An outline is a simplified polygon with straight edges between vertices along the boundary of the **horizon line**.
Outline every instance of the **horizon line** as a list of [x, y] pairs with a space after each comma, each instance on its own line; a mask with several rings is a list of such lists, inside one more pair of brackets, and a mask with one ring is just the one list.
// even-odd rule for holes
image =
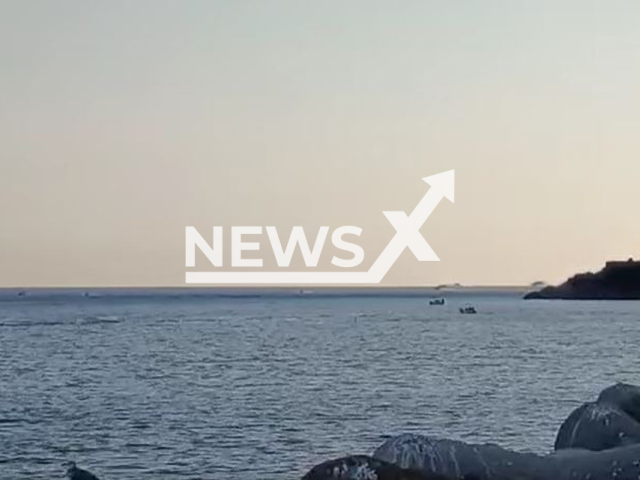
[[213, 285], [90, 285], [48, 285], [26, 286], [22, 285], [10, 286], [0, 285], [0, 290], [79, 290], [86, 289], [90, 290], [103, 289], [109, 290], [114, 289], [171, 289], [194, 290], [231, 289], [237, 290], [248, 289], [272, 289], [276, 290], [287, 289], [298, 290], [311, 288], [328, 290], [333, 289], [435, 289], [500, 289], [531, 288], [535, 286], [531, 284], [447, 284], [433, 285], [382, 285], [378, 284], [372, 285], [315, 285], [311, 284], [307, 285], [228, 285], [219, 284]]

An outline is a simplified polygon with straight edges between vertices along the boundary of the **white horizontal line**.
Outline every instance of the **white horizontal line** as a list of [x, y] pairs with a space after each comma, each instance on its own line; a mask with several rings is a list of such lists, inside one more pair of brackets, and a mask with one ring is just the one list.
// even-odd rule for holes
[[222, 283], [233, 284], [326, 284], [330, 283], [347, 284], [360, 284], [377, 283], [380, 281], [367, 272], [186, 272], [186, 284], [218, 284]]

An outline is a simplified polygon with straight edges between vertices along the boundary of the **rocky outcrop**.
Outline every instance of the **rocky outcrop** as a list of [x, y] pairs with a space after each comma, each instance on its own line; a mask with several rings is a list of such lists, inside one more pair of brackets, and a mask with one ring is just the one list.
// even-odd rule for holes
[[[418, 470], [404, 469], [390, 463], [364, 455], [354, 455], [328, 461], [318, 465], [311, 469], [301, 480], [458, 480], [458, 477], [449, 477], [440, 474]], [[477, 480], [472, 477], [468, 477], [463, 480]]]
[[634, 385], [619, 383], [603, 390], [596, 401], [586, 403], [575, 409], [562, 424], [557, 435], [554, 447], [556, 450], [565, 449], [585, 449], [595, 451], [600, 451], [627, 445], [640, 444], [640, 388]]
[[524, 299], [572, 299], [595, 300], [640, 300], [640, 262], [630, 259], [623, 262], [607, 262], [604, 268], [596, 273], [583, 273], [575, 275], [559, 286], [548, 286], [540, 290], [526, 294]]
[[423, 435], [403, 434], [390, 438], [374, 451], [373, 457], [357, 455], [322, 463], [305, 475], [302, 480], [429, 480], [452, 479], [501, 480], [639, 480], [640, 474], [640, 387], [628, 384], [617, 384], [603, 390], [596, 401], [577, 408], [560, 426], [553, 454], [543, 455], [508, 450], [493, 444], [471, 444], [455, 440], [439, 439]]

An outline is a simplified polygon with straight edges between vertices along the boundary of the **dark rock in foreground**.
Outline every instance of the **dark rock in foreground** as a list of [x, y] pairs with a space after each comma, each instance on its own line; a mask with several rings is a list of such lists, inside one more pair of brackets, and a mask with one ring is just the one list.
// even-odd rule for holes
[[393, 463], [403, 468], [444, 475], [451, 478], [466, 478], [472, 476], [481, 480], [638, 480], [640, 476], [640, 444], [634, 444], [598, 451], [591, 451], [584, 449], [564, 449], [542, 456], [506, 450], [494, 445], [478, 445], [411, 434], [404, 434], [389, 440], [376, 450], [374, 457]]
[[373, 457], [405, 468], [440, 474], [452, 478], [467, 478], [471, 476], [483, 480], [530, 480], [547, 478], [537, 474], [546, 470], [546, 459], [542, 456], [530, 453], [511, 451], [494, 444], [470, 444], [455, 440], [441, 439], [415, 434], [403, 434], [391, 438], [375, 450]]
[[524, 299], [571, 299], [594, 300], [640, 300], [640, 261], [629, 260], [625, 262], [607, 262], [604, 268], [596, 273], [583, 273], [575, 275], [559, 286], [549, 286], [535, 292], [531, 292], [525, 295]]
[[539, 455], [508, 450], [492, 444], [479, 445], [413, 434], [405, 434], [390, 438], [374, 452], [374, 458], [394, 464], [398, 467], [436, 473], [455, 478], [464, 478], [471, 475], [481, 480], [640, 480], [640, 386], [619, 383], [603, 390], [596, 401], [579, 407], [563, 423], [558, 434], [555, 445], [556, 451], [548, 455]]
[[554, 447], [556, 450], [565, 449], [585, 449], [593, 451], [600, 451], [627, 445], [640, 444], [640, 387], [633, 385], [619, 383], [603, 390], [595, 402], [586, 403], [574, 410], [562, 424], [557, 435]]
[[302, 480], [482, 480], [640, 480], [640, 386], [619, 383], [603, 390], [596, 401], [579, 407], [563, 423], [557, 436], [554, 452], [544, 455], [509, 450], [493, 444], [474, 444], [414, 434], [403, 434], [390, 438], [374, 451], [373, 457], [356, 455], [329, 461], [316, 466], [304, 476]]
[[384, 461], [363, 455], [354, 455], [325, 462], [316, 466], [305, 475], [301, 480], [455, 480], [439, 474], [401, 468], [397, 466]]

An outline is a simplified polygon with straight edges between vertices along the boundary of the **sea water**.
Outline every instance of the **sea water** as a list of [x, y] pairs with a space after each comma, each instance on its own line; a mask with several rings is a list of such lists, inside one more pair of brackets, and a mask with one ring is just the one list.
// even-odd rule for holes
[[[640, 302], [522, 301], [521, 292], [499, 291], [436, 292], [427, 290], [339, 291], [172, 291], [168, 290], [30, 291], [0, 290], [0, 480], [62, 478], [64, 460], [74, 460], [104, 480], [177, 479], [198, 478], [228, 480], [296, 479], [317, 462], [351, 453], [370, 453], [390, 435], [413, 432], [474, 442], [495, 442], [505, 447], [544, 453], [551, 449], [559, 425], [578, 404], [595, 398], [600, 389], [617, 381], [640, 383], [637, 348], [640, 337]], [[457, 309], [469, 303], [477, 307], [478, 315], [461, 315]], [[429, 306], [429, 297], [446, 296], [446, 306]]]

